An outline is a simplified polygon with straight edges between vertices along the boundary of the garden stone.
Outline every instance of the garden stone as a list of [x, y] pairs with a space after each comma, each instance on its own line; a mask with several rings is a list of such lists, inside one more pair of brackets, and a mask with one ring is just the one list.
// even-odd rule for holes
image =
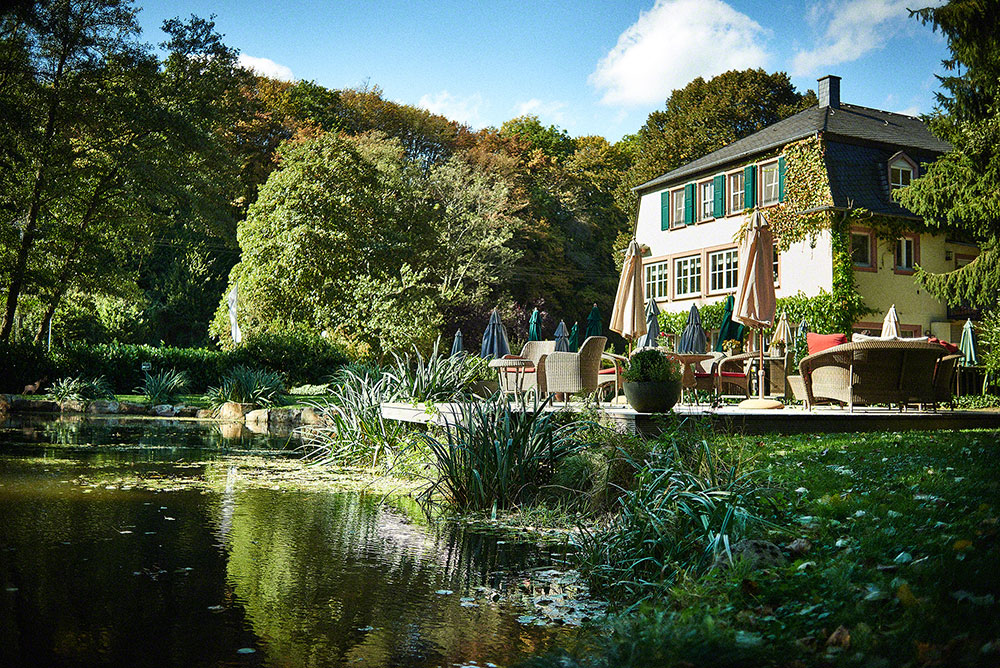
[[15, 399], [12, 404], [13, 410], [19, 412], [23, 411], [28, 412], [55, 412], [60, 410], [59, 403], [52, 401], [29, 399]]
[[139, 415], [147, 413], [147, 408], [142, 404], [130, 402], [120, 402], [118, 409], [119, 414], [126, 414]]
[[313, 407], [306, 407], [301, 410], [300, 419], [301, 424], [306, 425], [317, 425], [322, 423], [322, 417]]
[[119, 411], [119, 402], [112, 400], [94, 400], [87, 407], [87, 413], [94, 414], [117, 414]]
[[173, 417], [175, 414], [175, 410], [174, 406], [167, 404], [160, 404], [162, 405], [157, 405], [152, 408], [153, 413], [157, 416], [162, 417]]
[[260, 424], [267, 425], [269, 418], [269, 409], [258, 409], [250, 411], [245, 414], [245, 420], [248, 425], [256, 425]]
[[86, 405], [84, 402], [76, 400], [65, 400], [60, 405], [61, 412], [66, 412], [81, 413], [86, 411]]
[[237, 420], [242, 421], [245, 415], [253, 409], [252, 404], [241, 404], [233, 402], [225, 402], [219, 409], [219, 419], [229, 421]]
[[[731, 548], [732, 562], [734, 563], [742, 559], [749, 563], [750, 567], [754, 570], [782, 565], [787, 561], [779, 546], [771, 542], [757, 539], [744, 539], [733, 544]], [[724, 569], [729, 567], [730, 563], [726, 555], [720, 555], [715, 562], [715, 567]]]
[[10, 402], [6, 396], [2, 396], [0, 399], [0, 414], [4, 414], [10, 410], [11, 406]]
[[215, 411], [211, 409], [198, 409], [195, 413], [194, 417], [200, 419], [213, 419], [215, 416]]
[[195, 417], [198, 410], [196, 407], [192, 407], [180, 405], [175, 407], [175, 416], [177, 417], [190, 418]]
[[269, 423], [277, 425], [294, 426], [301, 423], [301, 409], [295, 409], [287, 408], [285, 409], [274, 409], [269, 412]]

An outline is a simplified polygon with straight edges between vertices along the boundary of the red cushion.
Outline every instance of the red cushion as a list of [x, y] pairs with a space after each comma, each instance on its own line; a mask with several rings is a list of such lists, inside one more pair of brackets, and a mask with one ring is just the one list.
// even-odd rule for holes
[[505, 369], [507, 373], [530, 373], [535, 372], [535, 367], [513, 367], [511, 368], [507, 368]]
[[814, 354], [839, 345], [848, 343], [846, 334], [819, 334], [808, 332], [807, 337], [808, 354]]
[[603, 375], [607, 375], [614, 374], [617, 370], [616, 368], [612, 367], [610, 368], [606, 368], [599, 370], [599, 374]]
[[946, 351], [950, 354], [957, 354], [960, 352], [958, 346], [946, 341], [938, 339], [937, 337], [929, 337], [928, 342], [932, 343], [936, 343], [944, 347]]
[[721, 372], [721, 377], [740, 378], [745, 378], [747, 374], [738, 372]]
[[712, 377], [712, 373], [702, 372], [694, 372], [695, 379], [696, 378], [707, 378]]

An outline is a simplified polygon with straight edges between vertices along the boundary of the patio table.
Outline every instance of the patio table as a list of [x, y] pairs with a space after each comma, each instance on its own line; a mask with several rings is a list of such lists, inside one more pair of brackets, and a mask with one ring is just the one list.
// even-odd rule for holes
[[489, 367], [497, 369], [498, 373], [498, 378], [501, 389], [505, 386], [503, 382], [504, 379], [503, 374], [508, 373], [511, 369], [516, 373], [515, 384], [515, 394], [523, 394], [523, 380], [526, 368], [534, 366], [534, 362], [530, 359], [518, 357], [509, 357], [505, 358], [494, 359], [489, 362]]

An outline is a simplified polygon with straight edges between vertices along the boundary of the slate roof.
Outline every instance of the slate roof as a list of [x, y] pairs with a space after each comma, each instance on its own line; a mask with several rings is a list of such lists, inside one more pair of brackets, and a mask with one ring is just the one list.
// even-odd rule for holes
[[[853, 105], [841, 103], [837, 108], [815, 106], [769, 126], [755, 133], [634, 188], [639, 194], [662, 185], [687, 180], [693, 176], [731, 166], [752, 156], [776, 149], [789, 143], [821, 132], [830, 143], [842, 138], [844, 146], [859, 144], [890, 150], [886, 159], [901, 149], [917, 160], [931, 160], [936, 155], [950, 151], [952, 146], [934, 136], [919, 118]], [[834, 200], [855, 201], [857, 206], [888, 212], [861, 204], [862, 200], [875, 203], [875, 195], [865, 190], [878, 184], [860, 186], [863, 173], [866, 181], [875, 178], [868, 170], [877, 167], [863, 162], [863, 150], [850, 155], [846, 149], [838, 149], [837, 168], [831, 170], [831, 185], [834, 189]], [[905, 210], [889, 201], [899, 214], [905, 214]], [[858, 185], [858, 192], [852, 187], [844, 187], [853, 184]], [[834, 159], [828, 153], [828, 165]]]

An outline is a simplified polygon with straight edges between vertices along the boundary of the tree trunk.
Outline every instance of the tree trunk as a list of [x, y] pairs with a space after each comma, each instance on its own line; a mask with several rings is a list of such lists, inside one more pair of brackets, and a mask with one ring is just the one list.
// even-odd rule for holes
[[35, 344], [40, 344], [45, 337], [47, 327], [72, 278], [74, 264], [78, 253], [83, 244], [84, 233], [96, 214], [102, 198], [107, 191], [107, 187], [113, 180], [109, 173], [97, 183], [95, 187], [87, 207], [80, 220], [73, 246], [66, 256], [63, 267], [56, 284], [56, 289], [49, 301], [48, 306], [40, 327], [34, 339]]
[[65, 65], [68, 55], [64, 49], [57, 67], [53, 83], [43, 139], [41, 143], [41, 154], [35, 176], [24, 229], [11, 276], [7, 297], [3, 325], [0, 329], [0, 342], [5, 342], [9, 340], [19, 296], [23, 287], [28, 257], [33, 246], [45, 183], [46, 169], [51, 158], [52, 142], [55, 132], [57, 110], [59, 106], [59, 90]]

